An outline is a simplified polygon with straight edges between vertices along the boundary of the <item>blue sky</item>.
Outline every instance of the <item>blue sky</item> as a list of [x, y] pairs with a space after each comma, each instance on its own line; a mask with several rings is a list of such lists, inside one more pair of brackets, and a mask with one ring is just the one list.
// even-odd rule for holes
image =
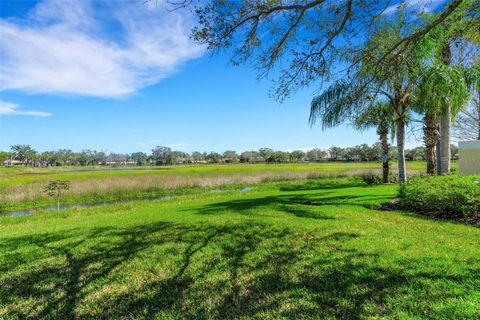
[[[0, 150], [7, 150], [11, 144], [29, 144], [40, 151], [62, 148], [75, 150], [90, 149], [120, 152], [149, 151], [157, 145], [169, 146], [175, 150], [194, 151], [250, 150], [267, 147], [283, 150], [326, 148], [333, 145], [347, 146], [378, 141], [374, 131], [359, 133], [345, 127], [324, 131], [318, 126], [310, 127], [307, 122], [313, 89], [299, 92], [281, 104], [268, 97], [269, 80], [257, 81], [254, 71], [245, 67], [235, 67], [228, 64], [228, 54], [212, 56], [205, 55], [203, 49], [190, 41], [187, 34], [194, 18], [183, 12], [168, 13], [164, 10], [142, 5], [142, 0], [100, 2], [59, 0], [35, 1], [2, 1], [0, 13]], [[411, 138], [409, 144], [417, 144]]]

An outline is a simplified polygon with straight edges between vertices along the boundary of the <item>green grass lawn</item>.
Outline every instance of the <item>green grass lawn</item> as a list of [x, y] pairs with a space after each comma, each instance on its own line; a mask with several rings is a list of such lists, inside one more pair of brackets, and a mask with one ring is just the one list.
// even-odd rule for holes
[[88, 209], [41, 213], [28, 217], [0, 218], [0, 319], [22, 319], [31, 318], [54, 319], [96, 318], [101, 319], [203, 319], [207, 318], [310, 319], [350, 319], [373, 318], [416, 319], [478, 319], [480, 315], [480, 229], [456, 223], [432, 220], [408, 213], [378, 210], [379, 206], [396, 195], [397, 187], [392, 185], [367, 187], [353, 180], [339, 179], [263, 183], [244, 193], [232, 188], [222, 193], [199, 193], [158, 201], [133, 202]]

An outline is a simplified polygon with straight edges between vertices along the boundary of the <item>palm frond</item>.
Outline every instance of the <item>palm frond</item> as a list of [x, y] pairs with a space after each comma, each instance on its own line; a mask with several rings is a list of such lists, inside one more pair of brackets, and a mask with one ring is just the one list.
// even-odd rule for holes
[[309, 121], [310, 125], [314, 125], [318, 119], [321, 119], [322, 129], [334, 127], [350, 119], [353, 113], [362, 109], [369, 100], [365, 92], [359, 84], [352, 81], [339, 80], [324, 91], [321, 95], [317, 96], [312, 100]]
[[474, 83], [478, 83], [478, 74], [473, 70], [468, 70], [463, 67], [459, 66], [454, 67], [441, 64], [435, 64], [426, 70], [419, 85], [416, 97], [415, 110], [422, 112], [442, 113], [445, 106], [449, 105], [453, 114], [455, 114], [464, 107], [468, 101], [470, 96], [469, 87], [474, 85]]
[[392, 109], [388, 103], [381, 101], [374, 103], [357, 115], [354, 121], [354, 126], [356, 129], [361, 131], [382, 126], [390, 127], [393, 120]]

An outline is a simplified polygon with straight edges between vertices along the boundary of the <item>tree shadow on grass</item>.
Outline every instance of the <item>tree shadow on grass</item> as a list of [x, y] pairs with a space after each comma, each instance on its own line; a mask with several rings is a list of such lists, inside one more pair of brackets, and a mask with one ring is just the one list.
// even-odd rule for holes
[[340, 182], [336, 182], [326, 181], [323, 179], [314, 179], [303, 182], [299, 184], [292, 183], [286, 184], [280, 187], [280, 191], [298, 191], [321, 190], [334, 190], [359, 187], [364, 187], [367, 185], [360, 181], [353, 180], [349, 180]]
[[[96, 279], [102, 278], [118, 266], [149, 246], [149, 242], [145, 240], [149, 231], [156, 232], [166, 229], [169, 223], [153, 224], [127, 230], [104, 228], [96, 228], [88, 232], [74, 230], [52, 234], [44, 234], [19, 237], [6, 241], [0, 242], [0, 247], [7, 252], [6, 262], [20, 255], [14, 251], [24, 248], [34, 251], [30, 260], [24, 258], [24, 265], [46, 260], [45, 265], [38, 265], [33, 269], [21, 270], [9, 277], [2, 278], [0, 292], [1, 300], [6, 304], [32, 296], [39, 303], [26, 313], [20, 309], [16, 315], [19, 319], [28, 317], [43, 318], [74, 319], [78, 300], [83, 296], [79, 293], [85, 285]], [[104, 238], [121, 238], [119, 242], [100, 241]], [[12, 271], [11, 266], [0, 265], [0, 270]], [[95, 263], [99, 263], [99, 267], [93, 267], [86, 272], [84, 271]], [[78, 253], [79, 249], [85, 252]]]
[[216, 214], [221, 214], [227, 212], [233, 212], [238, 214], [253, 215], [257, 214], [253, 210], [262, 211], [273, 210], [305, 218], [324, 220], [338, 219], [331, 215], [327, 215], [319, 210], [321, 206], [357, 206], [369, 209], [376, 209], [380, 208], [380, 204], [388, 201], [392, 198], [387, 195], [341, 195], [335, 196], [324, 193], [320, 194], [314, 194], [306, 193], [304, 194], [292, 194], [232, 200], [210, 204], [202, 207], [198, 211], [199, 214], [209, 215]]
[[257, 209], [274, 210], [301, 217], [324, 220], [335, 219], [334, 217], [318, 213], [306, 206], [298, 206], [298, 203], [294, 203], [290, 197], [286, 196], [266, 196], [268, 197], [251, 198], [247, 199], [231, 200], [223, 202], [215, 203], [203, 206], [197, 210], [198, 214], [208, 215], [225, 213], [226, 212], [230, 213], [233, 212], [239, 214], [253, 215], [252, 210]]
[[[395, 264], [385, 267], [378, 263], [381, 254], [360, 251], [350, 244], [361, 238], [360, 234], [345, 232], [315, 234], [258, 222], [250, 222], [222, 225], [211, 224], [187, 225], [160, 222], [124, 228], [96, 228], [89, 231], [74, 230], [54, 233], [23, 236], [0, 241], [0, 249], [8, 254], [0, 262], [2, 270], [9, 269], [0, 276], [0, 305], [6, 306], [4, 318], [22, 318], [72, 319], [85, 318], [110, 319], [126, 318], [147, 319], [167, 317], [197, 319], [214, 318], [218, 319], [247, 318], [331, 318], [354, 319], [370, 316], [386, 317], [394, 316], [399, 309], [410, 315], [426, 315], [431, 305], [447, 299], [465, 299], [475, 291], [464, 282], [480, 277], [478, 265], [473, 264], [465, 274], [452, 274], [442, 262], [425, 259], [401, 259]], [[426, 283], [437, 284], [447, 283], [453, 288], [432, 296], [428, 289], [420, 290]], [[3, 262], [22, 255], [22, 264], [15, 266]], [[428, 272], [415, 268], [426, 263], [436, 268], [424, 267]], [[432, 313], [433, 317], [443, 315]]]

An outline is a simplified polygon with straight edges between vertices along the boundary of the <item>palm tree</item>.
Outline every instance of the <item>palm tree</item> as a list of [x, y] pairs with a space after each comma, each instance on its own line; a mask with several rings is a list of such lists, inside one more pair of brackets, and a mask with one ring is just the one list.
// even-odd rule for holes
[[388, 183], [389, 179], [389, 148], [388, 137], [389, 133], [393, 135], [395, 129], [395, 125], [393, 120], [392, 109], [389, 104], [382, 102], [378, 102], [373, 104], [363, 112], [358, 115], [354, 122], [355, 129], [363, 131], [371, 128], [375, 128], [380, 140], [382, 149], [382, 174], [384, 183]]
[[[445, 102], [443, 106], [442, 111], [440, 118], [440, 157], [440, 166], [438, 169], [440, 174], [450, 172], [450, 160], [451, 156], [450, 141], [451, 122], [452, 114], [452, 106], [449, 102]], [[451, 53], [450, 44], [448, 40], [442, 51], [442, 62], [445, 66], [449, 66], [451, 62]]]
[[[365, 85], [361, 79], [347, 81], [343, 80], [338, 81], [328, 88], [320, 95], [315, 97], [312, 101], [309, 121], [312, 126], [317, 120], [321, 119], [322, 129], [331, 128], [346, 122], [353, 122], [355, 127], [359, 129], [376, 126], [383, 146], [388, 150], [388, 132], [396, 132], [398, 155], [398, 167], [399, 181], [402, 183], [406, 181], [405, 146], [405, 128], [407, 120], [411, 86], [406, 85], [408, 79], [401, 81], [386, 81], [384, 86], [372, 85]], [[388, 152], [383, 163], [384, 173], [384, 179], [387, 172], [388, 160]], [[378, 100], [380, 96], [386, 98], [388, 103]]]
[[[450, 166], [451, 152], [450, 148], [451, 132], [451, 125], [452, 119], [455, 115], [466, 103], [465, 91], [460, 87], [466, 83], [458, 83], [456, 75], [458, 66], [452, 66], [452, 46], [457, 45], [462, 41], [466, 41], [477, 45], [480, 44], [480, 34], [478, 31], [480, 27], [480, 21], [477, 10], [471, 8], [471, 0], [461, 4], [453, 14], [442, 24], [432, 32], [430, 36], [434, 41], [435, 45], [434, 52], [434, 63], [442, 66], [445, 68], [434, 68], [433, 72], [440, 72], [437, 76], [437, 80], [441, 80], [441, 87], [435, 89], [436, 93], [445, 93], [446, 97], [441, 97], [442, 103], [439, 116], [440, 120], [440, 141], [439, 145], [440, 150], [439, 154], [441, 158], [439, 162], [438, 173], [443, 174], [450, 171]], [[458, 94], [460, 96], [448, 98], [447, 94]], [[455, 104], [461, 101], [461, 105]]]
[[[465, 106], [469, 99], [471, 89], [478, 81], [479, 70], [478, 66], [467, 67], [457, 66], [449, 66], [442, 64], [434, 64], [425, 69], [418, 85], [415, 95], [414, 110], [424, 114], [424, 138], [426, 150], [427, 169], [427, 173], [434, 174], [437, 169], [438, 174], [443, 174], [449, 171], [450, 165], [450, 127], [451, 119]], [[436, 159], [435, 147], [438, 146], [437, 142], [440, 142], [440, 159]], [[439, 167], [435, 168], [438, 162]]]
[[405, 85], [405, 81], [395, 82], [393, 84], [393, 95], [389, 96], [391, 106], [395, 122], [396, 130], [398, 161], [398, 168], [399, 182], [402, 183], [406, 182], [407, 178], [406, 164], [405, 159], [405, 132], [411, 97], [410, 84], [407, 79], [407, 84]]
[[356, 114], [362, 114], [380, 102], [382, 98], [388, 102], [389, 112], [396, 128], [396, 135], [398, 154], [398, 174], [399, 182], [402, 183], [406, 181], [407, 177], [405, 157], [405, 131], [414, 84], [414, 77], [405, 72], [397, 74], [379, 84], [368, 78], [364, 79], [360, 78], [338, 81], [328, 88], [320, 95], [315, 97], [312, 101], [309, 121], [312, 126], [317, 119], [321, 119], [322, 129], [334, 127], [344, 122], [354, 118]]
[[427, 164], [427, 174], [433, 175], [436, 173], [437, 167], [436, 150], [436, 146], [439, 141], [440, 136], [438, 120], [437, 114], [434, 112], [429, 112], [427, 111], [424, 116], [424, 124], [423, 131], [424, 135], [425, 151], [425, 157]]
[[438, 107], [431, 105], [424, 95], [429, 94], [432, 88], [427, 88], [423, 82], [425, 77], [420, 79], [415, 98], [415, 100], [412, 104], [412, 109], [416, 112], [423, 114], [423, 138], [425, 146], [425, 159], [427, 163], [427, 174], [434, 175], [437, 170], [437, 151], [436, 147], [440, 140], [439, 119], [441, 113]]
[[[317, 118], [321, 118], [323, 127], [332, 127], [343, 121], [348, 117], [362, 112], [372, 105], [380, 101], [387, 101], [395, 126], [398, 156], [398, 177], [400, 183], [404, 183], [407, 179], [405, 156], [405, 133], [407, 120], [423, 65], [431, 50], [430, 39], [426, 37], [421, 40], [411, 43], [405, 48], [391, 52], [391, 44], [396, 42], [408, 27], [408, 23], [401, 11], [398, 16], [382, 21], [369, 38], [360, 56], [355, 56], [351, 59], [354, 64], [358, 65], [358, 70], [354, 75], [344, 80], [337, 81], [321, 94], [313, 99], [311, 106], [310, 123], [313, 124]], [[388, 63], [378, 63], [380, 57], [384, 56], [386, 51], [390, 53]]]

